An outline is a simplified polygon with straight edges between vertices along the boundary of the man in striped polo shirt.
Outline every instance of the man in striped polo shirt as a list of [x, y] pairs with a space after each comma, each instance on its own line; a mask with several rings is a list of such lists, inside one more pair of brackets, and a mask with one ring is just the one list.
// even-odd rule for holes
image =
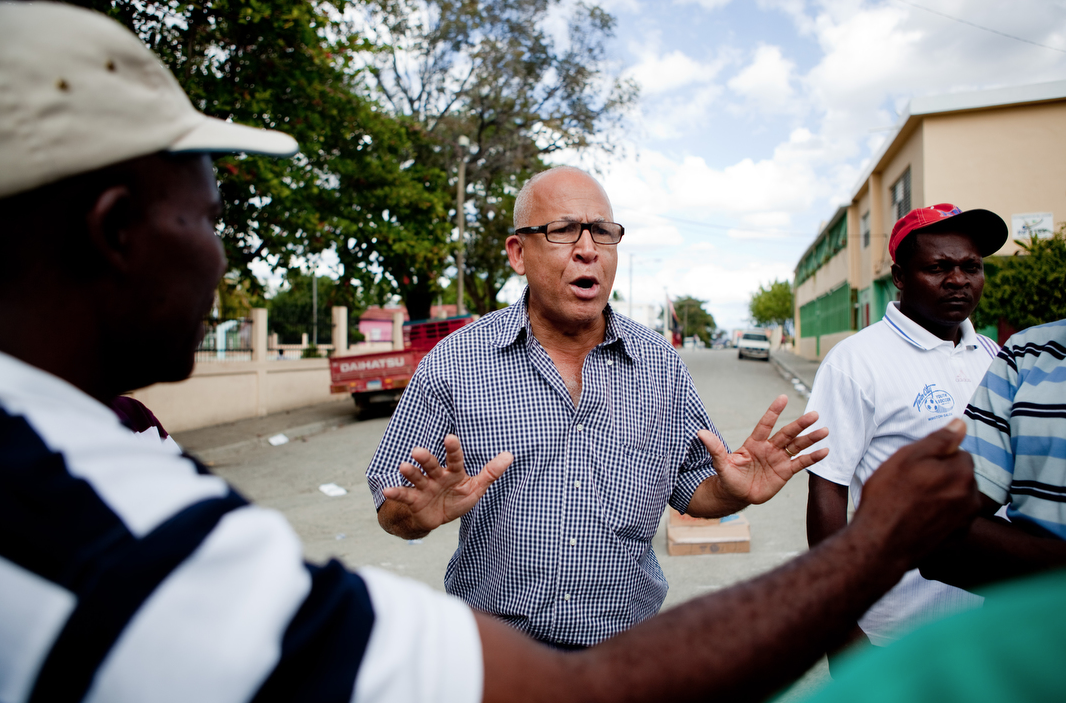
[[[968, 588], [1066, 565], [1066, 319], [1027, 329], [1010, 337], [995, 359], [965, 411], [968, 433], [963, 447], [973, 455], [976, 479], [984, 501], [982, 516], [973, 522], [966, 539], [934, 554], [921, 566], [923, 575]], [[1003, 505], [1009, 522], [994, 516]]]
[[176, 446], [135, 436], [108, 406], [124, 390], [189, 376], [203, 316], [226, 264], [215, 228], [221, 202], [207, 152], [248, 151], [285, 156], [297, 148], [286, 136], [211, 119], [196, 112], [174, 80], [138, 39], [102, 15], [54, 3], [0, 3], [0, 406], [0, 701], [32, 701], [301, 701], [637, 701], [763, 698], [804, 672], [837, 635], [924, 553], [975, 516], [979, 504], [968, 455], [956, 450], [964, 435], [961, 422], [897, 453], [867, 487], [868, 497], [851, 526], [813, 551], [752, 582], [695, 600], [587, 652], [568, 655], [538, 645], [493, 618], [421, 585], [368, 568], [352, 574], [337, 563], [306, 565], [297, 535], [278, 513], [251, 505]]
[[[830, 448], [829, 457], [809, 469], [808, 538], [812, 547], [846, 525], [849, 487], [853, 504], [860, 505], [863, 485], [894, 451], [959, 417], [997, 350], [994, 342], [976, 333], [968, 318], [978, 302], [984, 285], [983, 257], [997, 251], [1008, 235], [1003, 219], [985, 209], [963, 212], [948, 203], [912, 211], [895, 223], [889, 245], [893, 278], [901, 299], [889, 304], [884, 319], [835, 345], [820, 365], [807, 409], [819, 412], [817, 427], [829, 427], [829, 438], [813, 446]], [[862, 617], [850, 640], [886, 645], [920, 623], [981, 603], [979, 597], [959, 589], [925, 579], [915, 569]]]

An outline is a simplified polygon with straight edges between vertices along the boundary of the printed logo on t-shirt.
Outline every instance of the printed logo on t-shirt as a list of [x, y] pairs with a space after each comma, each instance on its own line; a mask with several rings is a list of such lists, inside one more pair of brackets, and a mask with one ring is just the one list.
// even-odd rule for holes
[[953, 397], [947, 391], [935, 388], [935, 384], [927, 384], [917, 396], [912, 406], [918, 409], [919, 413], [930, 413], [929, 421], [951, 414], [955, 404]]

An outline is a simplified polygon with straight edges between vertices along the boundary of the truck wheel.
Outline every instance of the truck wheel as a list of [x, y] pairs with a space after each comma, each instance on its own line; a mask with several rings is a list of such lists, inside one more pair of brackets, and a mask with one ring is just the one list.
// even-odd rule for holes
[[354, 414], [357, 419], [365, 418], [368, 414], [369, 405], [368, 394], [362, 393], [352, 393], [352, 395], [355, 407], [355, 412]]
[[738, 351], [738, 353], [737, 358], [742, 360], [744, 358], [742, 352]]

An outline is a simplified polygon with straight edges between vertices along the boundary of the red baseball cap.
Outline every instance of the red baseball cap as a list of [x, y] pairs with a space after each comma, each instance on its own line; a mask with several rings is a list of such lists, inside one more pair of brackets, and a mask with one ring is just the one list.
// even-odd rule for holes
[[964, 212], [959, 208], [947, 202], [929, 207], [913, 210], [896, 222], [893, 228], [889, 244], [889, 253], [894, 263], [896, 259], [896, 251], [900, 243], [911, 233], [958, 233], [970, 236], [976, 244], [982, 256], [986, 257], [996, 252], [1008, 238], [1008, 229], [1004, 221], [996, 214], [987, 210], [977, 209]]

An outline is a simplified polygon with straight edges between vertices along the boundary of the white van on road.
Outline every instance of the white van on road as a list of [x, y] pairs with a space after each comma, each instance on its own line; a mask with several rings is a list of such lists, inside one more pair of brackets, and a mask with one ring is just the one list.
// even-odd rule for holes
[[737, 342], [738, 358], [742, 359], [746, 357], [763, 359], [769, 362], [770, 352], [770, 343], [768, 335], [763, 330], [751, 330], [745, 332]]

